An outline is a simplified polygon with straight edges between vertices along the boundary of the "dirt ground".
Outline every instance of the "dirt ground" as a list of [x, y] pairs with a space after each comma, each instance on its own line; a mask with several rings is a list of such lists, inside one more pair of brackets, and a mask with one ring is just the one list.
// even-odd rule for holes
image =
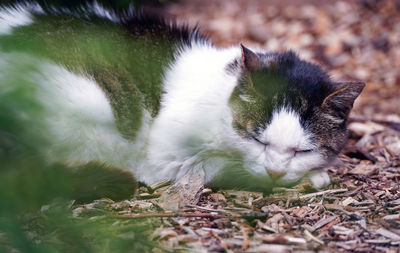
[[[372, 252], [399, 252], [400, 238], [400, 116], [400, 1], [381, 1], [373, 0], [351, 1], [275, 0], [271, 1], [255, 0], [188, 0], [169, 3], [161, 9], [166, 15], [198, 26], [210, 36], [215, 44], [221, 47], [240, 44], [271, 50], [294, 50], [303, 58], [321, 64], [330, 74], [334, 80], [361, 80], [367, 83], [366, 89], [357, 101], [349, 122], [350, 141], [340, 158], [344, 164], [338, 167], [326, 168], [333, 183], [324, 190], [310, 192], [310, 185], [303, 184], [291, 189], [277, 189], [274, 194], [266, 196], [255, 192], [203, 190], [198, 204], [189, 206], [177, 213], [166, 212], [160, 209], [157, 199], [166, 187], [162, 184], [142, 188], [134, 200], [116, 203], [103, 201], [108, 209], [112, 209], [121, 219], [153, 219], [158, 228], [151, 236], [152, 240], [162, 243], [162, 248], [153, 249], [153, 252]], [[77, 216], [91, 204], [75, 209]]]

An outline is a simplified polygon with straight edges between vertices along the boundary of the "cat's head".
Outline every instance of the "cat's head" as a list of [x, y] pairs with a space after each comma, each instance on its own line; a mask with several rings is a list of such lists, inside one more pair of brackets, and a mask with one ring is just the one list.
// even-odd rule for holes
[[237, 148], [245, 154], [249, 169], [259, 172], [267, 171], [270, 175], [290, 180], [297, 180], [311, 170], [321, 168], [330, 164], [337, 156], [346, 143], [347, 139], [346, 122], [354, 101], [358, 97], [366, 84], [359, 82], [333, 82], [329, 77], [319, 66], [299, 59], [293, 52], [279, 53], [255, 53], [241, 45], [242, 57], [237, 59], [227, 67], [227, 71], [238, 75], [239, 81], [232, 94], [229, 101], [233, 120], [232, 125], [235, 133], [241, 138]]

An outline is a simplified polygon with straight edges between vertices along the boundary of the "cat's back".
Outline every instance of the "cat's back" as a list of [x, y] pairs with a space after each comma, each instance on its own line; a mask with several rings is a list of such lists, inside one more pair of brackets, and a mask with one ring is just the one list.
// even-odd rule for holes
[[[17, 1], [0, 7], [0, 112], [10, 112], [0, 119], [2, 132], [9, 136], [12, 129], [7, 129], [5, 122], [13, 122], [15, 131], [11, 134], [27, 139], [13, 141], [31, 143], [33, 137], [37, 140], [36, 144], [47, 156], [87, 162], [94, 160], [105, 161], [120, 167], [127, 167], [135, 157], [134, 151], [138, 139], [142, 138], [149, 123], [159, 112], [163, 78], [166, 71], [179, 52], [184, 48], [191, 47], [192, 42], [206, 40], [196, 30], [165, 21], [161, 18], [137, 13], [133, 10], [127, 11], [122, 14], [91, 1], [82, 1], [77, 5], [59, 7], [47, 1], [34, 2]], [[0, 146], [7, 137], [3, 134]]]

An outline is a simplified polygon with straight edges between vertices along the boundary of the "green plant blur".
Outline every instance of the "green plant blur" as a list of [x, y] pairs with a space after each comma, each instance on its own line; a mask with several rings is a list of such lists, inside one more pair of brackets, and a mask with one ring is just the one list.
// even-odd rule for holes
[[[16, 51], [22, 51], [53, 58], [42, 49], [46, 46], [39, 40], [35, 40], [35, 32], [39, 32], [41, 27], [34, 28], [29, 27], [16, 36], [8, 38], [2, 37], [0, 44], [0, 51], [4, 52], [0, 58], [1, 81], [0, 86], [0, 252], [148, 252], [154, 248], [154, 242], [150, 241], [149, 236], [157, 224], [152, 220], [132, 221], [128, 220], [124, 221], [114, 218], [114, 211], [106, 208], [94, 208], [95, 211], [77, 217], [73, 216], [73, 210], [79, 207], [76, 197], [77, 191], [85, 191], [86, 188], [77, 188], [77, 175], [72, 173], [73, 169], [64, 165], [51, 163], [43, 158], [43, 154], [51, 141], [47, 133], [42, 107], [34, 97], [36, 86], [24, 74], [34, 72], [37, 64], [40, 60], [21, 57]], [[70, 63], [71, 70], [76, 62], [69, 62], [71, 54], [68, 50], [68, 40], [63, 44], [62, 37], [57, 45], [59, 49], [58, 54], [64, 55], [54, 55], [53, 60], [63, 58], [66, 66]], [[115, 9], [128, 7], [132, 2], [136, 7], [146, 1], [136, 0], [117, 0], [115, 1], [97, 1]], [[110, 41], [94, 40], [93, 48], [110, 46]], [[74, 6], [81, 1], [60, 1], [51, 1], [56, 5], [63, 5]], [[101, 164], [90, 164], [86, 169], [86, 173], [94, 171], [93, 166], [101, 167]], [[130, 192], [125, 191], [119, 198], [129, 198], [133, 189], [129, 188]], [[30, 51], [23, 45], [31, 40]], [[118, 178], [125, 175], [117, 172], [113, 174]], [[127, 179], [126, 184], [132, 184], [132, 180]], [[98, 192], [96, 197], [102, 196], [103, 192]], [[94, 199], [94, 196], [85, 196], [89, 199]], [[86, 176], [87, 182], [93, 177]], [[5, 3], [12, 3], [16, 1], [5, 1]], [[85, 52], [91, 52], [89, 46]], [[86, 177], [83, 173], [79, 177]], [[85, 187], [92, 187], [89, 183]], [[121, 47], [126, 49], [126, 44]], [[127, 42], [120, 40], [122, 44]], [[65, 44], [64, 49], [60, 46]]]

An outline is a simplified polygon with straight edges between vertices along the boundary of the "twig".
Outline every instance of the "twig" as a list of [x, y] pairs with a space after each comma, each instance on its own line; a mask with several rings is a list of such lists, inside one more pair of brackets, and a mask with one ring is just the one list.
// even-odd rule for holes
[[331, 222], [335, 220], [336, 218], [337, 220], [337, 216], [331, 216], [333, 217], [323, 218], [321, 219], [313, 225], [310, 229], [311, 231], [309, 232], [313, 232], [321, 227], [322, 227]]
[[116, 218], [133, 219], [162, 217], [184, 217], [213, 218], [221, 218], [230, 217], [226, 215], [215, 214], [211, 213], [178, 213], [166, 212], [162, 212], [160, 213], [144, 213], [133, 215], [119, 215], [113, 216]]
[[238, 218], [245, 218], [247, 219], [252, 218], [256, 219], [257, 218], [262, 218], [267, 217], [268, 213], [258, 212], [250, 212], [239, 214], [232, 213], [230, 214], [224, 214], [206, 213], [194, 212], [196, 213], [178, 212], [162, 212], [158, 213], [147, 213], [118, 215], [112, 216], [116, 218], [129, 219], [151, 218], [164, 217], [183, 217], [206, 218], [229, 218], [233, 219]]
[[312, 240], [313, 240], [318, 243], [322, 245], [324, 245], [324, 242], [321, 240], [312, 235], [308, 230], [304, 230], [304, 232], [306, 236], [307, 237]]
[[243, 243], [241, 247], [242, 250], [246, 250], [249, 246], [250, 245], [250, 241], [247, 233], [247, 231], [241, 224], [240, 229], [240, 230], [242, 234], [244, 239]]
[[227, 213], [225, 210], [220, 209], [216, 209], [208, 208], [196, 205], [186, 205], [189, 207], [201, 210], [210, 212]]
[[340, 188], [342, 189], [335, 189], [327, 190], [319, 192], [313, 193], [308, 194], [299, 196], [299, 199], [305, 199], [314, 197], [327, 194], [342, 192], [345, 192], [349, 190], [345, 188]]
[[385, 125], [397, 131], [400, 131], [400, 123], [395, 122], [391, 121], [381, 120], [372, 119], [360, 118], [349, 118], [348, 122], [362, 122], [360, 123], [368, 122], [368, 121], [383, 125]]

